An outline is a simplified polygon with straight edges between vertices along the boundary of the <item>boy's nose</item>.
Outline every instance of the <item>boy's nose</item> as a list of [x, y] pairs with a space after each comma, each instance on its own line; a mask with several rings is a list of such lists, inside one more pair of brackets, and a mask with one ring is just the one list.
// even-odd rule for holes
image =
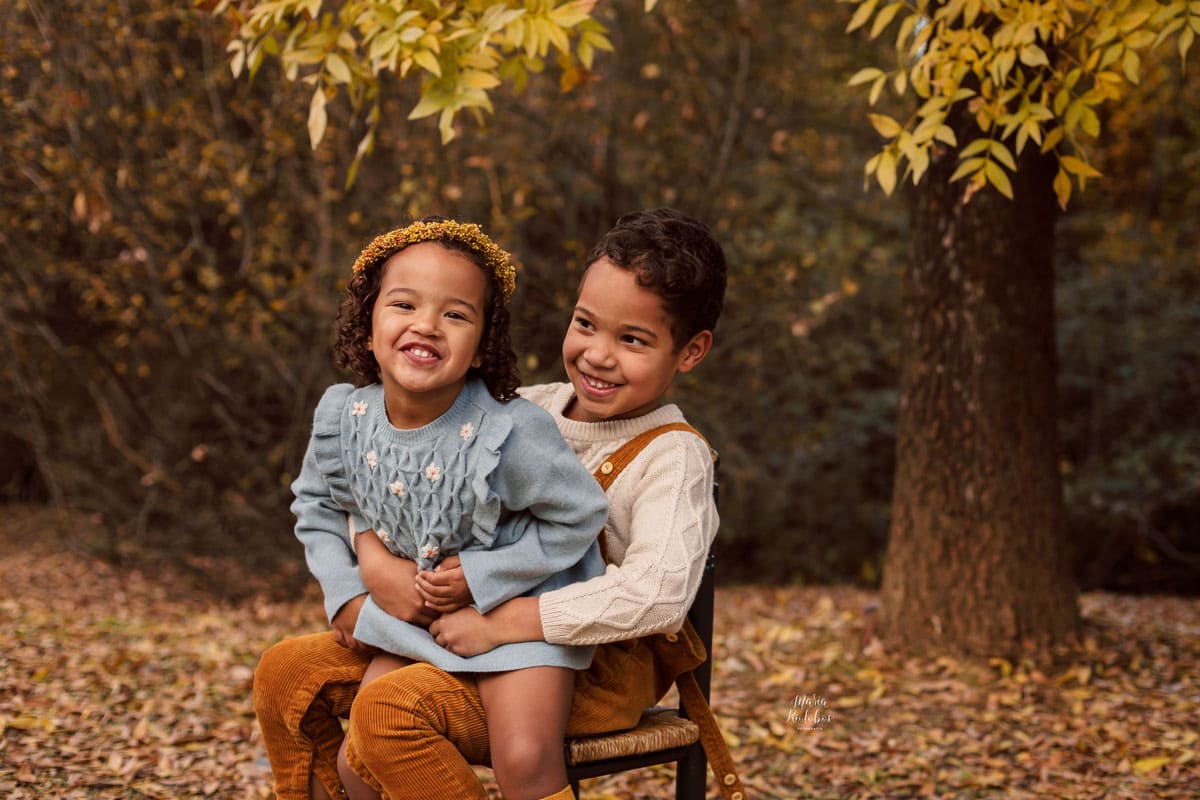
[[598, 367], [611, 367], [615, 362], [611, 348], [602, 342], [593, 342], [587, 349], [584, 354], [585, 359], [591, 364]]

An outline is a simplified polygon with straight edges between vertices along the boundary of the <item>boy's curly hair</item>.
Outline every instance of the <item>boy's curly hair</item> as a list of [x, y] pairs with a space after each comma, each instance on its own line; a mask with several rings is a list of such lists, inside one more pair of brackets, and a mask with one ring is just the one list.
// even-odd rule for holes
[[[384, 265], [391, 256], [405, 248], [407, 244], [381, 250], [372, 246], [390, 233], [376, 239], [364, 252], [371, 250], [374, 257], [364, 263], [361, 258], [349, 283], [337, 317], [334, 351], [335, 365], [356, 375], [356, 385], [361, 386], [380, 381], [379, 365], [369, 347], [372, 330], [372, 312], [380, 289]], [[506, 302], [506, 290], [496, 272], [488, 262], [488, 254], [466, 242], [449, 234], [421, 239], [436, 242], [469, 258], [487, 277], [484, 328], [480, 344], [480, 366], [470, 368], [468, 375], [482, 379], [491, 395], [501, 403], [515, 398], [520, 379], [509, 330], [510, 317]], [[443, 217], [430, 216], [420, 219], [419, 223], [451, 222]]]
[[673, 343], [676, 352], [698, 332], [714, 329], [721, 312], [726, 285], [727, 265], [724, 252], [706, 224], [672, 208], [656, 208], [633, 212], [620, 217], [612, 229], [602, 236], [589, 255], [585, 265], [590, 266], [601, 258], [606, 258], [618, 267], [634, 272], [638, 284], [651, 290], [660, 296], [670, 317]]

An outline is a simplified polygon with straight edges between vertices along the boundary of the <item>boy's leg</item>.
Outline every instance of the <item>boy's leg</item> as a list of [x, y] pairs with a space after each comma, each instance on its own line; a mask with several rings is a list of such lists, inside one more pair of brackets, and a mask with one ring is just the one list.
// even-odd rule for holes
[[[345, 756], [346, 743], [344, 740], [339, 751], [337, 766], [340, 778], [350, 800], [381, 800], [381, 795], [354, 772], [350, 767]], [[360, 689], [382, 675], [413, 663], [410, 659], [381, 652], [373, 657], [364, 674], [360, 685]]]
[[480, 697], [485, 711], [494, 773], [505, 800], [536, 800], [560, 793], [567, 784], [563, 743], [575, 677], [574, 670], [556, 667], [534, 667], [503, 673], [481, 674], [477, 676]]
[[469, 675], [451, 675], [427, 664], [417, 663], [379, 677], [359, 693], [352, 706], [345, 758], [357, 775], [392, 800], [425, 800], [431, 793], [460, 800], [486, 800], [487, 795], [470, 764], [489, 764], [487, 727], [475, 680]]
[[277, 800], [306, 800], [319, 794], [320, 787], [335, 797], [340, 786], [337, 771], [337, 757], [343, 736], [340, 718], [347, 715], [369, 659], [337, 644], [329, 632], [283, 640], [264, 653], [255, 672], [253, 688], [254, 705], [271, 766]]

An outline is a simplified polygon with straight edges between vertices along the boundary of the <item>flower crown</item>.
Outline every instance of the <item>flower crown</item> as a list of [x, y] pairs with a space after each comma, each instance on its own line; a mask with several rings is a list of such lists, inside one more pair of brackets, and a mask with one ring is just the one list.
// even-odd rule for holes
[[504, 302], [509, 301], [515, 289], [516, 271], [508, 253], [493, 242], [477, 224], [446, 220], [442, 221], [419, 221], [377, 236], [360, 254], [353, 266], [353, 272], [357, 274], [371, 265], [389, 257], [407, 246], [421, 242], [448, 239], [462, 243], [483, 255], [486, 264], [493, 272], [499, 285]]

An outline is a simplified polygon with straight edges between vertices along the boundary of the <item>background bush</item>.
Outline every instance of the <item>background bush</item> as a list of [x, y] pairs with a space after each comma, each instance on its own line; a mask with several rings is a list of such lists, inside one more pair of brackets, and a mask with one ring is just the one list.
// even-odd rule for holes
[[[519, 257], [522, 269], [515, 307], [516, 338], [528, 381], [560, 379], [559, 344], [587, 248], [622, 212], [641, 206], [676, 205], [710, 221], [725, 245], [733, 272], [715, 352], [673, 397], [722, 452], [721, 576], [739, 580], [876, 583], [887, 530], [894, 443], [899, 276], [905, 257], [904, 203], [862, 191], [861, 166], [876, 145], [860, 96], [844, 83], [868, 59], [864, 43], [843, 34], [845, 9], [825, 2], [758, 2], [741, 18], [735, 4], [666, 3], [648, 17], [637, 3], [614, 3], [606, 11], [617, 48], [582, 87], [560, 96], [552, 74], [500, 99], [493, 118], [464, 122], [458, 140], [442, 148], [432, 122], [408, 123], [411, 89], [390, 85], [383, 137], [350, 190], [342, 184], [359, 132], [339, 106], [322, 147], [311, 152], [304, 125], [309, 91], [280, 81], [268, 63], [256, 81], [232, 81], [222, 51], [229, 31], [202, 11], [162, 1], [17, 3], [4, 25], [0, 154], [0, 442], [4, 455], [0, 483], [6, 498], [63, 503], [95, 511], [102, 538], [80, 531], [80, 544], [116, 558], [178, 560], [205, 571], [213, 558], [231, 554], [288, 585], [305, 578], [287, 507], [316, 398], [335, 379], [328, 352], [339, 289], [358, 250], [372, 235], [425, 213], [477, 220]], [[1081, 581], [1088, 587], [1195, 589], [1200, 571], [1200, 325], [1200, 268], [1194, 222], [1200, 202], [1198, 82], [1167, 57], [1114, 119], [1100, 164], [1106, 173], [1059, 224], [1062, 466]]]

